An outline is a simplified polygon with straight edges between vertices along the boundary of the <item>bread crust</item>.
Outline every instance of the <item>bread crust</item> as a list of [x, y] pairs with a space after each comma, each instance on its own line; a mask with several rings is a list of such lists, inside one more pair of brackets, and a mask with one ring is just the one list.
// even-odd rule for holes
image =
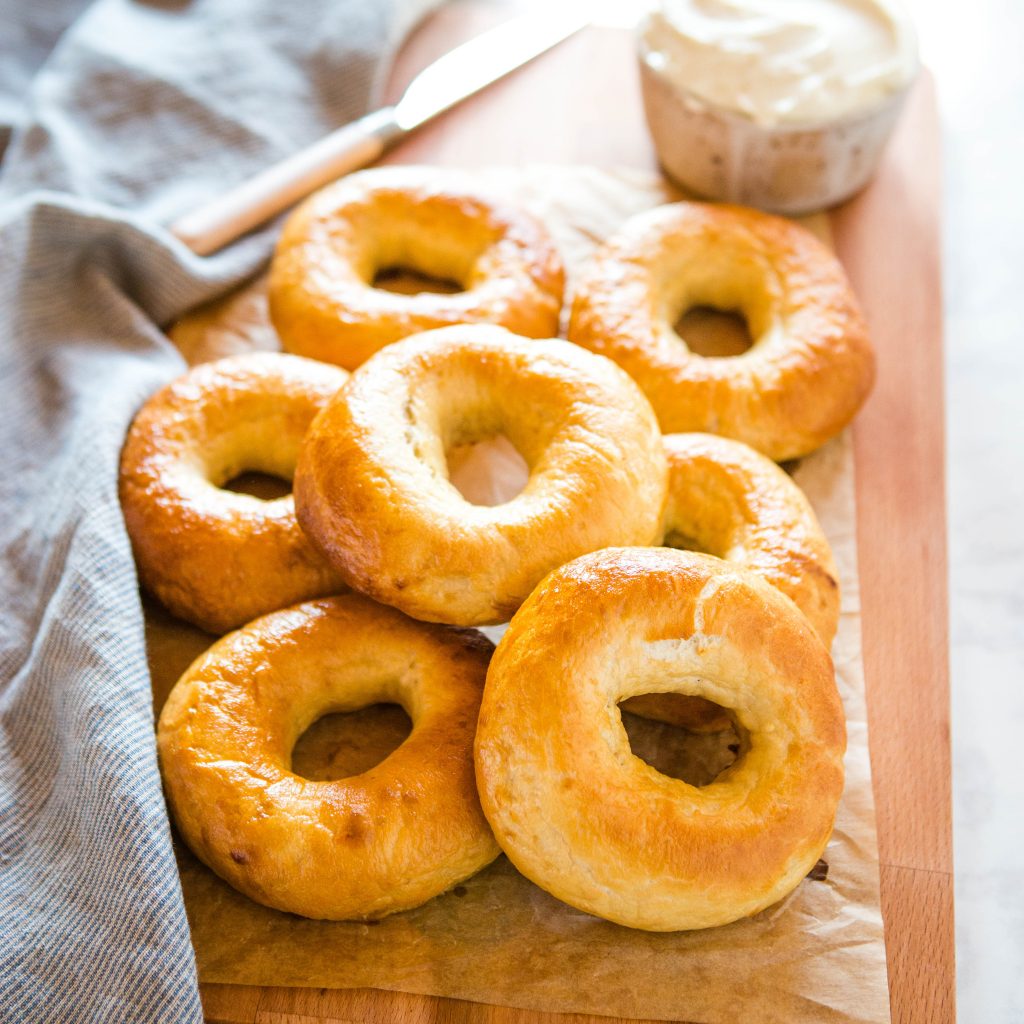
[[[323, 919], [371, 919], [419, 905], [485, 867], [499, 852], [479, 806], [473, 774], [472, 743], [485, 673], [492, 647], [480, 634], [414, 622], [397, 612], [352, 594], [303, 604], [267, 616], [221, 639], [188, 669], [172, 692], [159, 719], [158, 748], [166, 792], [179, 830], [196, 855], [226, 881], [259, 903], [308, 917]], [[414, 723], [410, 736], [381, 763], [361, 775], [330, 781], [309, 781], [290, 772], [291, 750], [300, 734], [324, 713], [357, 709], [376, 702], [402, 703]]]
[[[664, 544], [712, 554], [752, 571], [796, 603], [829, 650], [836, 632], [840, 609], [838, 574], [830, 547], [807, 498], [796, 483], [780, 467], [745, 444], [712, 435], [693, 433], [665, 436], [664, 442], [669, 462], [669, 487], [664, 520]], [[700, 699], [672, 694], [656, 694], [632, 698], [623, 705], [631, 712], [698, 731], [717, 731], [729, 725], [722, 711]]]
[[[502, 848], [522, 873], [558, 898], [578, 908], [631, 927], [657, 931], [710, 927], [756, 913], [790, 893], [816, 862], [828, 841], [842, 788], [845, 723], [828, 651], [792, 602], [752, 574], [711, 556], [666, 549], [611, 549], [584, 556], [550, 574], [515, 615], [489, 668], [475, 746], [477, 780], [483, 809]], [[732, 710], [745, 741], [737, 761], [708, 786], [697, 788], [661, 774], [633, 755], [616, 705], [621, 699], [652, 690], [699, 695]]]
[[344, 584], [299, 529], [291, 494], [267, 502], [220, 486], [247, 469], [291, 479], [301, 440], [316, 414], [348, 379], [346, 371], [291, 355], [254, 353], [201, 364], [167, 385], [146, 402], [130, 427], [120, 462], [120, 499], [141, 582], [175, 615], [217, 635], [266, 613], [306, 599], [344, 591]]
[[670, 464], [670, 484], [665, 516], [665, 542], [695, 542], [696, 549], [749, 569], [791, 599], [805, 615], [826, 646], [830, 648], [838, 625], [840, 597], [837, 571], [830, 546], [803, 491], [780, 467], [745, 444], [710, 435], [694, 433], [667, 436], [664, 440]]
[[[822, 445], [849, 423], [869, 393], [874, 377], [874, 357], [864, 320], [838, 260], [806, 229], [788, 220], [743, 207], [681, 201], [636, 216], [597, 250], [577, 281], [568, 332], [570, 340], [615, 360], [634, 378], [651, 401], [665, 433], [701, 431], [741, 440], [777, 461], [801, 457]], [[690, 351], [673, 326], [684, 312], [700, 304], [743, 313], [754, 343], [747, 352], [728, 358], [708, 358]]]
[[[269, 280], [270, 313], [285, 350], [354, 369], [384, 346], [419, 332], [459, 323], [496, 323], [526, 337], [544, 338], [557, 334], [564, 287], [564, 271], [560, 256], [544, 226], [531, 215], [478, 188], [471, 179], [455, 172], [419, 167], [387, 167], [349, 175], [305, 201], [289, 218], [277, 245]], [[396, 266], [459, 283], [465, 289], [452, 294], [398, 294], [372, 286], [376, 273]]]
[[664, 441], [669, 461], [669, 489], [664, 521], [666, 545], [682, 543], [750, 570], [795, 602], [829, 649], [838, 626], [840, 598], [837, 571], [830, 547], [811, 506], [800, 487], [779, 466], [742, 443], [707, 434], [694, 433], [665, 436]]

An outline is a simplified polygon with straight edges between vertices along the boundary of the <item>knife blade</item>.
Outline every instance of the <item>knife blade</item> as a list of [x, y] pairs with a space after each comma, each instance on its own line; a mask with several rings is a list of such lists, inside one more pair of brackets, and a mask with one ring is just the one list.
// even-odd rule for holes
[[377, 160], [388, 148], [424, 124], [562, 42], [588, 23], [584, 4], [572, 4], [568, 9], [522, 15], [502, 24], [449, 51], [414, 77], [397, 104], [371, 113], [339, 129], [178, 219], [169, 231], [200, 256], [214, 253], [327, 183]]

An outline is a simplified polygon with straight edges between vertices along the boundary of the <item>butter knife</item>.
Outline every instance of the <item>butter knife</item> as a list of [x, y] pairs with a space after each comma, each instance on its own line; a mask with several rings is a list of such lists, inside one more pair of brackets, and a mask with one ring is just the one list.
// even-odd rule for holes
[[199, 256], [214, 253], [330, 181], [376, 161], [386, 150], [414, 130], [565, 40], [588, 23], [583, 4], [573, 6], [520, 16], [502, 24], [451, 50], [418, 74], [395, 106], [375, 111], [335, 131], [177, 220], [169, 230]]

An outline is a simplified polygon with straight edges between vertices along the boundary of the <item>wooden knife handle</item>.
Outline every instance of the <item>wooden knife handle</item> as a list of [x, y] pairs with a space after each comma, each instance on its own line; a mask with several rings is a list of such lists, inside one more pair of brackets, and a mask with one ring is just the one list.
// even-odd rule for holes
[[393, 107], [374, 112], [331, 133], [312, 145], [257, 174], [228, 192], [178, 219], [170, 228], [171, 232], [198, 255], [208, 255], [220, 249], [294, 204], [318, 188], [347, 173], [373, 163], [404, 131], [395, 121]]

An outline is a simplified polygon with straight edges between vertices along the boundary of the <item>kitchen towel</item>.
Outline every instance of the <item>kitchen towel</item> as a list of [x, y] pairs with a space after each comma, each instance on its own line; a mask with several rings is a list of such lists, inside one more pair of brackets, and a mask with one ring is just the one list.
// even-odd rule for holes
[[0, 1021], [200, 1022], [202, 1018], [194, 962], [156, 764], [151, 698], [134, 566], [117, 499], [118, 457], [128, 423], [143, 399], [184, 367], [159, 326], [249, 276], [270, 252], [267, 232], [253, 235], [215, 257], [200, 260], [171, 238], [161, 225], [376, 104], [389, 58], [402, 35], [432, 0], [307, 0], [303, 4], [240, 0], [0, 0], [0, 451], [6, 456], [0, 484]]

